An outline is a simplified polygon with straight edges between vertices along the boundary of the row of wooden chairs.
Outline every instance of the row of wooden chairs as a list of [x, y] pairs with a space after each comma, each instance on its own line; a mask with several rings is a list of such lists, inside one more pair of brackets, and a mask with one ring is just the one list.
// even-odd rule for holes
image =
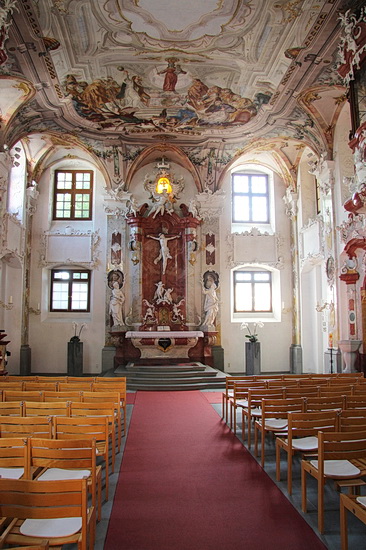
[[279, 385], [288, 387], [293, 386], [301, 387], [306, 386], [317, 386], [339, 384], [361, 384], [366, 382], [363, 373], [336, 373], [332, 374], [312, 374], [290, 375], [269, 375], [247, 376], [228, 376], [226, 379], [226, 385], [225, 390], [222, 395], [222, 418], [228, 423], [228, 409], [229, 403], [234, 394], [234, 386], [238, 383], [242, 383], [252, 387], [272, 387]]
[[266, 435], [271, 434], [275, 437], [276, 453], [276, 477], [280, 480], [280, 450], [286, 451], [288, 456], [287, 465], [287, 477], [289, 494], [292, 490], [292, 460], [295, 453], [300, 453], [302, 457], [301, 464], [301, 477], [302, 511], [307, 512], [306, 476], [310, 475], [316, 479], [318, 484], [318, 529], [322, 534], [324, 530], [324, 486], [327, 479], [335, 479], [339, 487], [348, 486], [352, 492], [361, 485], [365, 485], [363, 478], [366, 474], [366, 408], [361, 409], [355, 408], [346, 410], [336, 409], [317, 411], [305, 412], [305, 398], [293, 399], [263, 399], [261, 405], [261, 417], [254, 422], [255, 454], [258, 457], [258, 439], [261, 435], [261, 465], [265, 466], [265, 445]]
[[346, 396], [366, 396], [366, 384], [359, 385], [357, 384], [336, 384], [329, 386], [308, 385], [301, 387], [287, 386], [282, 384], [270, 387], [261, 383], [251, 383], [239, 381], [233, 385], [233, 394], [228, 401], [230, 405], [230, 427], [236, 431], [236, 422], [237, 410], [243, 408], [247, 408], [248, 392], [256, 390], [273, 396], [293, 398], [304, 396], [311, 398], [319, 398], [328, 397], [332, 398]]

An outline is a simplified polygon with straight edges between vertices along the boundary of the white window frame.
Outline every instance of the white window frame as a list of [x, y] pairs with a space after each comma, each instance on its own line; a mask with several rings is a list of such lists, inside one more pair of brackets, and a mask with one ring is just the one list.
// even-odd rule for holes
[[[280, 271], [270, 266], [262, 264], [243, 264], [232, 269], [230, 274], [231, 300], [231, 321], [241, 323], [246, 321], [249, 322], [257, 321], [266, 322], [281, 322], [281, 296]], [[234, 312], [234, 272], [239, 271], [246, 271], [250, 272], [257, 271], [269, 271], [271, 275], [272, 311], [270, 312]]]

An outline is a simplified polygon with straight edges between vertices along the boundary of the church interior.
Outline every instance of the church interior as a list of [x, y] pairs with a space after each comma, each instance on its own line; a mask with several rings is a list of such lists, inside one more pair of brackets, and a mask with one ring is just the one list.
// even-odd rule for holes
[[133, 376], [142, 367], [159, 368], [159, 383], [172, 376], [173, 367], [201, 369], [203, 389], [225, 388], [226, 378], [244, 375], [312, 375], [366, 373], [366, 11], [363, 0], [204, 0], [0, 0], [0, 376], [126, 376], [129, 389], [145, 389]]

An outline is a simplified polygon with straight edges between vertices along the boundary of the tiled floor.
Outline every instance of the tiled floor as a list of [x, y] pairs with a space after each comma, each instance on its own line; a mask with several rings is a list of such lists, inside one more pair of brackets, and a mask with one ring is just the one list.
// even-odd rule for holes
[[[325, 533], [321, 538], [329, 550], [340, 550], [339, 511], [339, 495], [331, 482], [325, 486]], [[300, 463], [298, 458], [294, 458], [293, 495], [289, 499], [317, 534], [317, 491], [316, 482], [308, 476], [308, 513], [304, 514], [301, 511]], [[122, 451], [116, 457], [115, 473], [110, 476], [110, 498], [108, 503], [104, 503], [102, 511], [102, 519], [97, 525], [95, 550], [103, 550], [115, 490], [118, 479], [118, 474], [122, 459], [126, 438], [123, 438]], [[285, 453], [283, 453], [281, 464], [281, 471], [283, 475], [283, 481], [276, 483], [275, 478], [275, 447], [274, 442], [269, 439], [266, 445], [266, 458], [265, 471], [287, 497], [287, 489]], [[349, 550], [366, 550], [366, 526], [349, 513]], [[131, 418], [133, 405], [127, 405], [127, 412], [128, 426]], [[221, 405], [214, 403], [213, 407], [221, 418]], [[239, 424], [238, 436], [241, 441]], [[227, 429], [224, 423], [222, 429]], [[297, 550], [295, 549], [287, 549], [283, 550]], [[227, 550], [221, 548], [217, 550]]]

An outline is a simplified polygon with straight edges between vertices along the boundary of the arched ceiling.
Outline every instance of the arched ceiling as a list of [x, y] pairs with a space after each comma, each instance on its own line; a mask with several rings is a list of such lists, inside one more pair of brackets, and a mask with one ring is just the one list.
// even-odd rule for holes
[[61, 140], [73, 136], [93, 150], [114, 147], [126, 148], [168, 142], [181, 147], [209, 147], [219, 145], [233, 158], [241, 151], [273, 149], [284, 159], [290, 170], [298, 155], [299, 148], [307, 146], [315, 151], [331, 153], [331, 132], [342, 104], [346, 101], [345, 92], [336, 69], [340, 27], [338, 14], [359, 2], [348, 0], [317, 1], [313, 0], [204, 0], [103, 0], [7, 0], [8, 16], [3, 20], [9, 36], [0, 52], [0, 106], [2, 110], [2, 142], [12, 146], [20, 137], [32, 134], [62, 134]]

